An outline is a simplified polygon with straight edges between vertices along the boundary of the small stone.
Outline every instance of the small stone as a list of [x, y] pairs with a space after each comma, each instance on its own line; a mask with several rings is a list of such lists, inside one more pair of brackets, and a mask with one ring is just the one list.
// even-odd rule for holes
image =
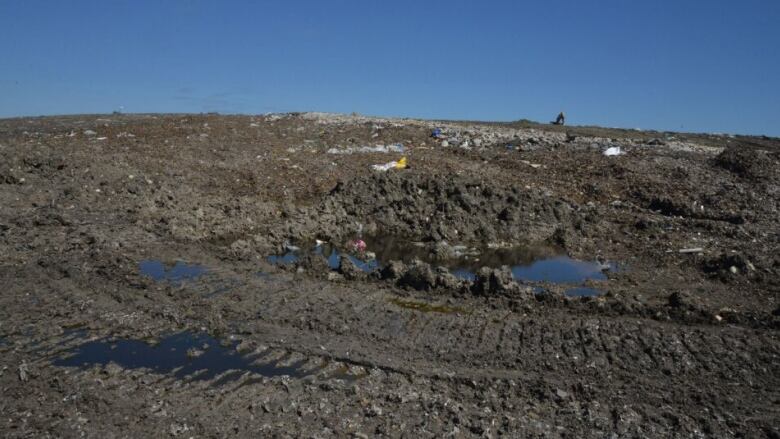
[[737, 267], [732, 265], [729, 269], [732, 274], [737, 274], [738, 272], [738, 271]]
[[562, 399], [566, 399], [569, 397], [569, 393], [561, 389], [557, 389], [556, 391], [556, 395], [560, 398]]

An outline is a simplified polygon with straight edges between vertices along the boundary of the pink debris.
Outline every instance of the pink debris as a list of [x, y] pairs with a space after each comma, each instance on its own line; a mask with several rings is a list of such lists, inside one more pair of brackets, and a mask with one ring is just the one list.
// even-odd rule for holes
[[366, 243], [362, 239], [358, 239], [350, 242], [350, 246], [353, 250], [361, 253], [365, 251], [367, 247]]

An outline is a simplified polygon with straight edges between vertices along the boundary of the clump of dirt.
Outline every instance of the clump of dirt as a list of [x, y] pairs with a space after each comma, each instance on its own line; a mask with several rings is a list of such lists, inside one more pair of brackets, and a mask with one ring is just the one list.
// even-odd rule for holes
[[[491, 269], [487, 267], [483, 267], [477, 274], [471, 290], [474, 294], [480, 296], [503, 295], [516, 295], [527, 291], [514, 281], [511, 270], [506, 266], [496, 269]], [[527, 294], [530, 298], [530, 293]]]
[[715, 158], [715, 164], [742, 177], [750, 179], [763, 179], [773, 175], [777, 175], [780, 170], [777, 159], [776, 154], [770, 154], [762, 150], [746, 149], [733, 146], [727, 148]]
[[724, 280], [729, 280], [738, 275], [750, 275], [756, 271], [754, 265], [747, 258], [740, 254], [729, 254], [723, 253], [715, 257], [706, 259], [702, 263], [702, 270], [706, 273]]

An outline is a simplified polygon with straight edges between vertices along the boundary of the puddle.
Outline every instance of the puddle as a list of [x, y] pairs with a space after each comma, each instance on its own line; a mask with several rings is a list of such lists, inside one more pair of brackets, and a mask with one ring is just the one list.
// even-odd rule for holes
[[601, 264], [594, 262], [588, 262], [576, 260], [565, 256], [557, 256], [557, 257], [536, 261], [528, 265], [520, 265], [512, 267], [512, 272], [514, 279], [519, 280], [537, 282], [570, 283], [578, 283], [588, 280], [607, 280], [607, 276], [603, 273]]
[[206, 268], [202, 266], [193, 264], [191, 265], [181, 261], [177, 261], [174, 266], [167, 270], [164, 264], [158, 260], [144, 260], [139, 263], [139, 271], [141, 275], [147, 276], [156, 281], [170, 281], [174, 283], [180, 283], [185, 280], [196, 278], [206, 273]]
[[[365, 241], [368, 254], [373, 254], [376, 258], [365, 261], [350, 254], [342, 253], [334, 246], [327, 244], [314, 247], [311, 251], [326, 258], [331, 269], [338, 269], [341, 257], [349, 257], [355, 265], [367, 272], [375, 270], [392, 260], [399, 260], [408, 264], [417, 258], [433, 265], [446, 266], [453, 275], [461, 279], [474, 281], [477, 270], [485, 266], [493, 268], [504, 266], [510, 266], [514, 278], [518, 281], [535, 282], [570, 283], [575, 284], [590, 280], [607, 280], [604, 270], [616, 270], [616, 264], [603, 265], [599, 263], [577, 260], [561, 254], [560, 250], [543, 246], [533, 246], [504, 249], [477, 249], [464, 246], [444, 246], [437, 249], [423, 243], [416, 243], [388, 237], [366, 237]], [[268, 261], [273, 264], [288, 264], [298, 261], [301, 250], [280, 255], [269, 256]]]
[[593, 288], [583, 287], [579, 287], [566, 290], [564, 294], [568, 297], [596, 297], [600, 296], [604, 294], [604, 292]]
[[424, 302], [420, 302], [408, 300], [404, 300], [399, 298], [394, 298], [389, 300], [389, 302], [402, 308], [409, 309], [426, 313], [435, 312], [433, 313], [456, 314], [470, 314], [464, 309], [459, 307], [455, 307], [444, 305], [437, 305]]
[[220, 384], [237, 379], [247, 372], [265, 377], [287, 376], [300, 378], [312, 373], [302, 369], [305, 359], [285, 366], [279, 364], [283, 359], [264, 364], [254, 363], [260, 356], [244, 355], [236, 352], [235, 343], [227, 347], [221, 345], [219, 341], [206, 334], [183, 332], [162, 338], [158, 344], [152, 345], [143, 341], [126, 339], [112, 340], [103, 339], [85, 343], [69, 352], [66, 357], [53, 361], [55, 366], [67, 367], [90, 368], [96, 365], [105, 365], [112, 362], [126, 369], [148, 369], [160, 374], [171, 374], [181, 380], [190, 376], [192, 380], [205, 381], [229, 372], [218, 381]]

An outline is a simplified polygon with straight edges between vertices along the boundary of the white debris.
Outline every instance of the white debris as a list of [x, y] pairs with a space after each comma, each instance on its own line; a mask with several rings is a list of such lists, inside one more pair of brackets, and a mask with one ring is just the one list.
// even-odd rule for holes
[[611, 147], [606, 149], [603, 153], [603, 155], [608, 156], [616, 156], [625, 154], [626, 153], [620, 150], [622, 149], [618, 146], [616, 147]]
[[388, 153], [393, 152], [398, 153], [402, 153], [406, 150], [402, 144], [396, 143], [398, 144], [384, 145], [378, 144], [375, 146], [350, 147], [346, 148], [331, 148], [327, 150], [327, 154], [342, 154], [365, 153]]

